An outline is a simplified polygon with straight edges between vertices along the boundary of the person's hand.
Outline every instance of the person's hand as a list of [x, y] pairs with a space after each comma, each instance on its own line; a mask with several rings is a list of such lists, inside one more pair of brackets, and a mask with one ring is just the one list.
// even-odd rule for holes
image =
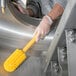
[[36, 29], [34, 33], [34, 35], [37, 34], [36, 42], [37, 42], [41, 39], [39, 38], [43, 38], [47, 35], [45, 34], [48, 34], [50, 30], [50, 28], [53, 22], [51, 18], [47, 15], [45, 16], [44, 16], [42, 20]]
[[12, 2], [19, 11], [23, 14], [24, 14], [28, 15], [28, 11], [22, 7], [19, 3], [15, 2]]

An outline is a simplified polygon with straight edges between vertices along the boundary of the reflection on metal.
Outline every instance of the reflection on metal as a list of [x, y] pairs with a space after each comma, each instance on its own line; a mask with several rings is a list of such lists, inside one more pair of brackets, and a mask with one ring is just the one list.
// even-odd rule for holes
[[4, 69], [2, 65], [0, 65], [0, 76], [8, 76], [8, 74]]
[[6, 1], [7, 0], [1, 0], [1, 4], [2, 14], [4, 14], [5, 13]]
[[[9, 7], [9, 4], [6, 8], [6, 13], [4, 15], [1, 13], [1, 9], [0, 12], [0, 64], [2, 67], [0, 67], [0, 76], [26, 76], [24, 75], [29, 76], [40, 76], [44, 75], [42, 73], [42, 65], [45, 65], [41, 62], [42, 60], [42, 55], [43, 55], [42, 53], [48, 49], [50, 42], [53, 38], [53, 37], [55, 30], [51, 31], [51, 32], [44, 40], [40, 40], [37, 44], [32, 47], [27, 54], [28, 55], [28, 59], [14, 72], [10, 74], [11, 73], [8, 73], [4, 70], [3, 69], [3, 63], [8, 56], [13, 52], [14, 49], [15, 51], [15, 48], [23, 48], [28, 41], [33, 37], [33, 33], [36, 27], [36, 25], [41, 21], [35, 18], [33, 18], [26, 16], [25, 15], [25, 19], [23, 15], [20, 14], [22, 13], [16, 14], [19, 12], [12, 9], [15, 7], [12, 7], [12, 6], [10, 3], [11, 7]], [[7, 0], [8, 3], [9, 0]], [[11, 11], [12, 10], [14, 11]]]
[[32, 37], [32, 34], [28, 34], [28, 33], [21, 32], [14, 30], [6, 28], [2, 26], [0, 26], [0, 29], [4, 31], [9, 32], [15, 34], [22, 35], [20, 36]]

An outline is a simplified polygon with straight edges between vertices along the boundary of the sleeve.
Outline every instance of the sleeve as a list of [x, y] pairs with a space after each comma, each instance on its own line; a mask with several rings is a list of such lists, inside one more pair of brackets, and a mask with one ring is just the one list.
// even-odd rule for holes
[[55, 3], [59, 3], [65, 10], [65, 8], [67, 4], [67, 0], [55, 0]]

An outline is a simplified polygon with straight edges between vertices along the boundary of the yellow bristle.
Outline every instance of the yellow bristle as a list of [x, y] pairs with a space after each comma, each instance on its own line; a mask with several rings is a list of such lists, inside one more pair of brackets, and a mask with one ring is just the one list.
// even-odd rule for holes
[[25, 54], [22, 50], [16, 49], [15, 52], [12, 53], [12, 56], [11, 54], [5, 62], [4, 65], [5, 70], [9, 72], [14, 72], [12, 71], [16, 70], [17, 67], [27, 58]]

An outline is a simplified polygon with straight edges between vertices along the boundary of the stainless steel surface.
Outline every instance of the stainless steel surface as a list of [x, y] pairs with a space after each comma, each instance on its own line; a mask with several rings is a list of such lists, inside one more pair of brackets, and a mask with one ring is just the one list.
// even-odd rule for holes
[[[67, 50], [68, 62], [68, 72], [69, 76], [75, 76], [76, 74], [76, 66], [75, 68], [76, 64], [76, 42], [74, 41], [70, 41], [70, 39], [74, 36], [72, 35], [76, 35], [76, 32], [71, 34], [69, 33], [75, 30], [70, 29], [72, 30], [67, 30], [66, 32], [66, 36], [67, 46]], [[74, 38], [76, 38], [75, 36]]]
[[[57, 75], [60, 76], [76, 76], [76, 66], [75, 68], [76, 64], [76, 14], [75, 16], [76, 10], [76, 0], [70, 0], [68, 3], [67, 7], [66, 8], [59, 24], [55, 34], [54, 37], [54, 39], [52, 41], [47, 53], [47, 66], [46, 64], [45, 69], [46, 71], [48, 67], [50, 62], [52, 61], [52, 58], [54, 54], [52, 54], [56, 52], [58, 47], [61, 48], [61, 46], [66, 48], [67, 56], [63, 55], [61, 55], [62, 57], [61, 63], [59, 59], [61, 58], [58, 54], [57, 58], [58, 56], [58, 59], [53, 61], [58, 61], [58, 62], [61, 67], [62, 73], [61, 74], [63, 75]], [[65, 30], [67, 30], [66, 33], [66, 36], [63, 36], [63, 35], [65, 32]], [[65, 59], [63, 58], [67, 57], [67, 58], [66, 62]], [[62, 45], [63, 42], [65, 45]], [[71, 30], [74, 30], [74, 32], [72, 31]], [[64, 42], [65, 37], [66, 39]], [[67, 31], [69, 31], [70, 29], [70, 32]], [[61, 51], [60, 48], [59, 50]], [[68, 64], [68, 68], [67, 66]]]
[[5, 8], [5, 1], [7, 0], [1, 0], [1, 7]]
[[[42, 54], [45, 50], [46, 52], [48, 48], [51, 40], [53, 39], [54, 31], [50, 31], [52, 32], [43, 40], [41, 40], [36, 44], [29, 50], [28, 54], [30, 57], [18, 68], [15, 72], [11, 73], [6, 72], [3, 67], [3, 64], [5, 60], [16, 48], [20, 48], [24, 47], [27, 42], [33, 37], [33, 33], [36, 27], [36, 26], [26, 23], [26, 20], [25, 23], [21, 23], [23, 22], [18, 20], [20, 19], [16, 19], [15, 17], [17, 13], [12, 12], [15, 14], [13, 16], [8, 7], [6, 9], [6, 13], [4, 14], [1, 13], [1, 9], [0, 12], [0, 76], [42, 76], [42, 65], [43, 65], [41, 60], [42, 60], [41, 58], [43, 54]], [[28, 22], [30, 21], [29, 19]], [[36, 22], [35, 23], [36, 25]]]
[[[72, 1], [70, 0], [67, 5], [62, 17], [60, 22], [56, 30], [56, 32], [54, 36], [54, 38], [51, 43], [46, 56], [46, 62], [47, 64], [45, 66], [45, 71], [44, 69], [45, 73], [47, 69], [51, 59], [52, 59], [52, 57], [56, 49], [56, 48], [58, 45], [63, 33], [67, 25], [68, 20], [71, 14], [71, 13], [76, 1], [74, 0]], [[60, 41], [63, 43], [66, 43], [64, 42]], [[68, 14], [67, 12], [68, 10]], [[60, 45], [62, 45], [61, 43]], [[70, 6], [70, 4], [71, 4], [71, 5]]]

